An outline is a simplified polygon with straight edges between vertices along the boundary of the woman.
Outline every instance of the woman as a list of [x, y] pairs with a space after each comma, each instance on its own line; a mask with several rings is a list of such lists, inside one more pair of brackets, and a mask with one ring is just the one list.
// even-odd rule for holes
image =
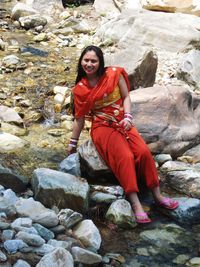
[[78, 72], [76, 80], [76, 85], [73, 90], [74, 104], [75, 108], [74, 113], [75, 118], [73, 126], [72, 137], [69, 142], [68, 151], [69, 154], [76, 152], [79, 136], [84, 125], [85, 116], [91, 116], [92, 120], [91, 135], [94, 145], [106, 163], [111, 169], [123, 188], [132, 206], [136, 219], [137, 223], [148, 223], [152, 221], [144, 211], [137, 195], [138, 191], [137, 179], [144, 179], [148, 188], [151, 190], [156, 203], [165, 208], [172, 210], [178, 208], [178, 202], [171, 199], [163, 197], [160, 191], [158, 176], [154, 161], [150, 152], [144, 141], [132, 123], [131, 106], [131, 102], [129, 94], [130, 87], [127, 74], [123, 68], [115, 67], [104, 67], [104, 58], [101, 49], [95, 46], [87, 46], [81, 54], [78, 64]]

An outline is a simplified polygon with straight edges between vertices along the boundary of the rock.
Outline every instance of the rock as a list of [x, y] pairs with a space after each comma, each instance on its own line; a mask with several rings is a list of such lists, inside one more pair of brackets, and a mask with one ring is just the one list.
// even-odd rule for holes
[[102, 262], [102, 257], [99, 255], [95, 253], [85, 249], [78, 247], [73, 247], [71, 251], [72, 254], [75, 262], [79, 262], [83, 264], [87, 264], [90, 265], [94, 264], [94, 265]]
[[192, 161], [191, 163], [199, 163], [200, 161], [200, 145], [198, 145], [186, 151], [183, 155], [183, 156], [187, 156], [191, 157]]
[[172, 161], [172, 159], [171, 155], [167, 154], [159, 154], [154, 157], [154, 158], [156, 162], [157, 162], [159, 166], [163, 166], [161, 165], [168, 161]]
[[18, 218], [14, 220], [11, 224], [11, 227], [15, 229], [22, 227], [26, 227], [28, 228], [32, 227], [32, 219], [31, 219], [27, 217], [28, 218]]
[[6, 255], [0, 250], [0, 262], [5, 262], [7, 259]]
[[57, 248], [57, 249], [47, 255], [44, 256], [36, 266], [37, 267], [62, 267], [66, 266], [69, 267], [73, 267], [74, 265], [72, 255], [66, 250], [62, 248]]
[[[17, 193], [25, 191], [25, 190], [27, 187], [28, 182], [28, 178], [17, 174], [10, 170], [11, 169], [5, 168], [0, 166], [0, 181], [1, 185], [2, 185], [7, 188], [10, 188]], [[16, 141], [18, 142], [21, 141], [21, 139], [20, 139]], [[1, 146], [1, 142], [0, 140], [0, 148]], [[3, 141], [5, 142], [7, 139], [6, 140], [4, 139]], [[1, 132], [0, 135], [1, 137]], [[5, 143], [3, 144], [6, 145]], [[11, 145], [10, 143], [9, 145]], [[10, 147], [11, 149], [11, 146]]]
[[93, 192], [90, 197], [92, 201], [93, 201], [97, 203], [111, 203], [117, 199], [117, 197], [111, 194], [99, 192]]
[[12, 12], [11, 16], [13, 18], [11, 19], [17, 20], [21, 17], [33, 14], [36, 14], [37, 12], [36, 10], [27, 5], [23, 3], [18, 3], [13, 7]]
[[14, 125], [7, 123], [1, 122], [1, 129], [2, 131], [13, 135], [18, 136], [18, 137], [27, 135], [28, 132], [26, 128], [22, 128], [16, 125]]
[[78, 152], [80, 156], [80, 161], [81, 173], [87, 173], [88, 176], [94, 178], [95, 176], [95, 180], [99, 178], [105, 180], [103, 181], [113, 180], [113, 175], [111, 171], [107, 166], [100, 156], [95, 147], [91, 139], [89, 139], [81, 145], [79, 146], [78, 151]]
[[11, 134], [7, 133], [0, 132], [0, 148], [2, 152], [6, 153], [15, 151], [22, 148], [29, 143], [20, 138]]
[[35, 14], [37, 15], [32, 15], [21, 17], [20, 16], [19, 21], [22, 27], [23, 27], [27, 30], [40, 26], [44, 26], [48, 23], [47, 22], [46, 18], [45, 18], [40, 15], [39, 15]]
[[[199, 118], [200, 98], [187, 89], [179, 86], [169, 86], [165, 87], [155, 86], [154, 87], [141, 89], [133, 91], [130, 94], [132, 105], [132, 113], [136, 127], [148, 145], [153, 154], [170, 154], [173, 159], [181, 155], [190, 148], [198, 144], [199, 144], [200, 126], [197, 118]], [[179, 105], [176, 105], [178, 101]]]
[[35, 193], [35, 198], [48, 207], [56, 206], [59, 208], [69, 208], [76, 211], [83, 211], [87, 208], [88, 202], [89, 185], [85, 179], [76, 177], [72, 175], [57, 171], [45, 168], [42, 168], [34, 170], [32, 182], [33, 189]]
[[64, 225], [67, 229], [70, 228], [74, 227], [73, 226], [81, 221], [83, 217], [82, 214], [81, 214], [70, 209], [62, 209], [58, 214], [58, 219], [59, 217], [60, 224]]
[[68, 173], [76, 176], [79, 177], [81, 176], [80, 165], [79, 155], [78, 153], [74, 153], [70, 155], [66, 158], [60, 163], [60, 171]]
[[14, 240], [9, 240], [5, 241], [3, 245], [4, 245], [4, 247], [9, 254], [14, 253], [15, 253], [19, 250], [23, 248], [27, 248], [29, 246], [26, 243], [21, 240], [16, 239]]
[[133, 213], [131, 206], [129, 202], [123, 199], [121, 200], [117, 200], [111, 204], [106, 214], [106, 217], [107, 219], [120, 227], [125, 228], [133, 228], [137, 225], [134, 218]]
[[180, 12], [200, 16], [200, 5], [198, 1], [192, 0], [184, 0], [180, 1], [176, 0], [175, 1], [167, 0], [141, 0], [142, 7], [146, 9], [155, 11], [174, 12]]
[[97, 250], [100, 248], [101, 242], [101, 237], [98, 229], [95, 225], [91, 220], [87, 219], [88, 220], [84, 220], [77, 225], [73, 230], [73, 234], [87, 247], [92, 247]]
[[44, 226], [45, 227], [53, 227], [57, 225], [58, 223], [58, 218], [55, 212], [52, 210], [45, 208], [40, 202], [36, 201], [33, 200], [33, 198], [25, 199], [20, 198], [18, 202], [16, 204], [16, 209], [18, 214], [23, 217], [29, 217], [34, 221], [32, 222], [38, 223]]
[[30, 267], [32, 266], [25, 261], [23, 260], [17, 260], [17, 262], [12, 266], [15, 267]]
[[200, 178], [199, 180], [200, 174], [200, 170], [197, 168], [185, 163], [173, 161], [171, 162], [169, 161], [162, 165], [161, 170], [164, 174], [167, 182], [170, 186], [176, 190], [189, 196], [191, 196], [195, 198], [199, 198], [200, 196]]
[[26, 244], [30, 246], [39, 247], [43, 245], [44, 243], [45, 245], [45, 240], [38, 235], [34, 234], [30, 234], [26, 232], [21, 231], [16, 234], [16, 238], [19, 239], [23, 240]]
[[46, 241], [50, 241], [49, 240], [54, 238], [55, 236], [53, 232], [43, 226], [39, 224], [35, 223], [34, 225], [33, 223], [33, 226], [37, 231], [40, 236]]
[[20, 62], [20, 60], [17, 56], [13, 55], [9, 55], [5, 57], [2, 59], [2, 65], [6, 67], [6, 68], [15, 69]]
[[200, 209], [200, 199], [182, 197], [180, 198], [176, 198], [176, 199], [179, 203], [179, 207], [176, 209], [172, 211], [160, 208], [161, 211], [168, 216], [172, 218], [178, 222], [182, 224], [185, 224], [189, 225], [196, 224], [200, 223], [200, 217], [199, 219]]
[[180, 59], [179, 66], [177, 72], [177, 74], [178, 78], [183, 80], [190, 85], [194, 85], [195, 87], [196, 88], [200, 90], [200, 80], [199, 76], [200, 68], [200, 51], [196, 50], [192, 49], [194, 50], [191, 50], [187, 53], [183, 55], [184, 56]]
[[10, 108], [6, 106], [0, 105], [0, 120], [4, 122], [8, 122], [12, 123], [12, 122], [16, 124], [21, 125], [23, 124], [23, 120], [14, 109]]

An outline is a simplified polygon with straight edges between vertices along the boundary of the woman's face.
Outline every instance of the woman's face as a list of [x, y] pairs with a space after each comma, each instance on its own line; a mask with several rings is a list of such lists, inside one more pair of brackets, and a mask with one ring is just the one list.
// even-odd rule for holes
[[96, 74], [96, 73], [99, 68], [99, 59], [94, 51], [88, 51], [83, 57], [81, 63], [81, 65], [87, 76], [88, 75], [92, 75]]

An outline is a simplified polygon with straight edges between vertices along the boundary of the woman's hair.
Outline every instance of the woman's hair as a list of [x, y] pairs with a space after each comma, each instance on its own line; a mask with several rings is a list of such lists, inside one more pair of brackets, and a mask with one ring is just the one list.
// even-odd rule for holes
[[97, 71], [97, 75], [100, 76], [102, 76], [103, 75], [105, 70], [104, 65], [104, 58], [102, 50], [99, 47], [92, 45], [88, 46], [82, 51], [82, 52], [78, 62], [77, 69], [77, 75], [75, 83], [76, 85], [85, 75], [86, 77], [86, 74], [81, 65], [82, 60], [85, 54], [90, 51], [94, 51], [99, 60], [99, 67]]

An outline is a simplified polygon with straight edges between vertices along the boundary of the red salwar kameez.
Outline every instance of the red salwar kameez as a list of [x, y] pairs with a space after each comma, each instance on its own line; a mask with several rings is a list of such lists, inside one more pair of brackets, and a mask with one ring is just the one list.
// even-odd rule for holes
[[114, 174], [123, 188], [126, 194], [139, 191], [137, 181], [137, 179], [143, 179], [146, 183], [147, 187], [151, 189], [159, 185], [158, 174], [150, 150], [134, 126], [129, 131], [125, 131], [123, 127], [118, 123], [124, 118], [123, 101], [120, 94], [120, 90], [118, 85], [121, 74], [123, 76], [129, 90], [130, 88], [127, 74], [123, 68], [115, 67], [108, 67], [96, 86], [92, 88], [90, 87], [86, 78], [84, 78], [73, 88], [75, 109], [75, 117], [77, 119], [89, 114], [92, 118], [91, 136], [94, 144], [97, 150], [106, 163], [111, 169]]

